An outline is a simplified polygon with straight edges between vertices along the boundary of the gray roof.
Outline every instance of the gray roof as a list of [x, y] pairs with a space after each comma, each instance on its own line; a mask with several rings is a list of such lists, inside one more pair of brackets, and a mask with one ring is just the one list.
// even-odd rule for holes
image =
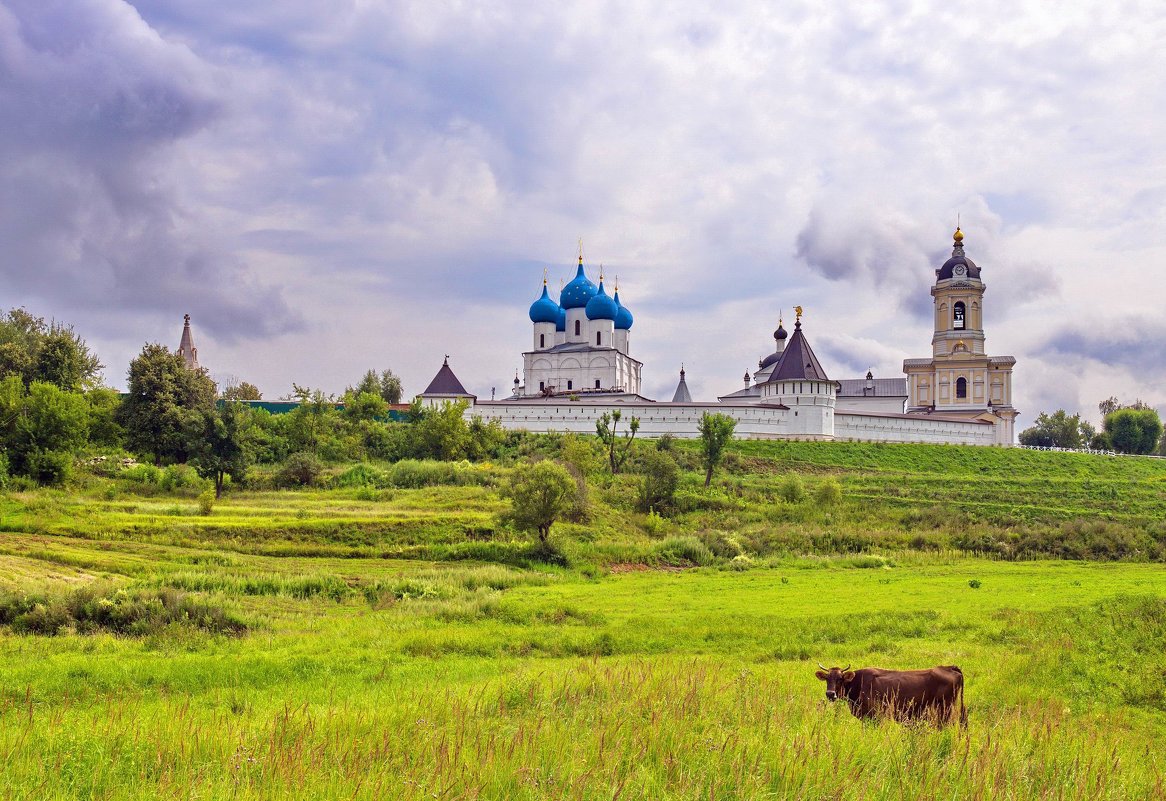
[[685, 373], [683, 368], [680, 373], [680, 380], [676, 390], [672, 399], [672, 403], [691, 403], [692, 399], [685, 380]]
[[877, 378], [869, 380], [873, 387], [873, 392], [868, 394], [866, 390], [868, 379], [845, 379], [837, 381], [839, 388], [837, 397], [908, 397], [907, 382], [905, 378]]
[[766, 382], [793, 380], [829, 380], [825, 372], [801, 330], [800, 318], [795, 324], [795, 329], [784, 350], [781, 357]]
[[425, 390], [421, 395], [452, 395], [470, 397], [476, 397], [467, 391], [449, 366], [447, 356], [443, 365]]

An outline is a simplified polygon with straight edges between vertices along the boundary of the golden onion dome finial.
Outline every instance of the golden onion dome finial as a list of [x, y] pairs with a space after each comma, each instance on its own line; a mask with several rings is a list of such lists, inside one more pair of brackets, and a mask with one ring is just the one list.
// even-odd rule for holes
[[957, 244], [962, 243], [964, 235], [958, 226], [953, 236], [954, 240]]

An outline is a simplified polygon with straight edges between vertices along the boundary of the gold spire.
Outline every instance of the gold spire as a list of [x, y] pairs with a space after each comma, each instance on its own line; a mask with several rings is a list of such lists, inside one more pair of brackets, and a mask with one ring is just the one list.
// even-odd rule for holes
[[602, 262], [599, 266], [599, 277], [601, 284], [604, 279], [604, 267]]
[[797, 322], [800, 322], [800, 319], [803, 314], [803, 307], [799, 305], [795, 307], [795, 311], [797, 319]]
[[578, 243], [578, 260], [580, 267], [583, 262], [583, 251], [582, 238], [579, 238]]
[[964, 238], [964, 235], [958, 225], [953, 236], [953, 238], [956, 244], [961, 244]]
[[548, 272], [548, 268], [544, 267], [544, 271], [543, 282], [545, 288], [547, 284]]

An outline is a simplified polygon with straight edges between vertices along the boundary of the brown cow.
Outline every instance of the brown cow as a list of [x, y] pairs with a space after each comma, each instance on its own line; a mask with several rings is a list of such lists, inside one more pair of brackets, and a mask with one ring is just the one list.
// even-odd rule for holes
[[961, 726], [967, 726], [967, 715], [963, 696], [964, 678], [960, 668], [952, 665], [919, 670], [897, 671], [874, 668], [865, 668], [853, 671], [848, 668], [826, 668], [820, 664], [815, 676], [826, 683], [826, 698], [831, 701], [845, 697], [854, 716], [861, 719], [886, 714], [896, 720], [933, 719], [941, 726], [949, 721], [958, 694]]

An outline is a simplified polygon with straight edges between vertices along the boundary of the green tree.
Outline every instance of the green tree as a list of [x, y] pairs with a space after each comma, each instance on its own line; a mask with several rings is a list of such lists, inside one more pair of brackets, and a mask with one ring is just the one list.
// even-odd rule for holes
[[511, 501], [512, 506], [511, 517], [519, 528], [536, 531], [541, 542], [546, 544], [552, 526], [557, 519], [571, 510], [575, 502], [576, 483], [566, 469], [551, 461], [522, 464], [515, 469], [508, 484], [504, 488], [504, 493]]
[[1051, 414], [1041, 412], [1034, 424], [1020, 433], [1019, 440], [1021, 445], [1042, 447], [1081, 448], [1088, 445], [1096, 433], [1095, 429], [1078, 414], [1069, 415], [1062, 408]]
[[221, 397], [223, 400], [234, 401], [258, 401], [262, 399], [262, 393], [256, 385], [243, 381], [244, 382], [233, 383], [227, 386], [222, 392]]
[[118, 421], [125, 427], [127, 446], [136, 453], [153, 455], [155, 462], [159, 464], [164, 460], [185, 461], [187, 456], [188, 430], [202, 412], [212, 409], [215, 397], [215, 385], [203, 369], [189, 370], [179, 355], [158, 344], [147, 344], [130, 365], [128, 373], [129, 392], [120, 409]]
[[116, 448], [123, 446], [125, 435], [124, 429], [118, 421], [120, 407], [122, 402], [120, 394], [113, 389], [105, 388], [98, 388], [88, 391], [85, 395], [89, 412], [89, 432], [88, 437], [90, 444], [101, 447]]
[[1106, 416], [1104, 422], [1104, 430], [1115, 450], [1122, 453], [1137, 454], [1149, 454], [1154, 452], [1163, 433], [1162, 423], [1156, 410], [1149, 408], [1119, 408]]
[[680, 476], [679, 468], [675, 460], [668, 452], [657, 449], [648, 449], [639, 460], [639, 468], [642, 475], [640, 486], [639, 507], [642, 512], [653, 511], [664, 512], [672, 507], [676, 490], [679, 484]]
[[246, 410], [235, 402], [223, 402], [216, 408], [202, 410], [197, 424], [194, 428], [189, 446], [190, 460], [201, 477], [213, 479], [215, 484], [215, 499], [221, 498], [225, 479], [228, 475], [235, 484], [242, 481], [252, 460], [246, 442], [245, 422]]
[[365, 391], [361, 391], [357, 394], [347, 393], [343, 401], [344, 405], [343, 414], [346, 419], [352, 422], [369, 421], [384, 417], [387, 411], [387, 404], [378, 393]]
[[35, 381], [50, 383], [65, 391], [77, 392], [98, 386], [103, 366], [84, 341], [71, 327], [37, 317], [22, 309], [14, 309], [0, 318], [0, 377], [19, 375], [26, 387]]
[[34, 382], [26, 391], [19, 376], [13, 374], [0, 383], [0, 438], [12, 472], [31, 476], [42, 483], [59, 483], [67, 476], [75, 453], [86, 442], [88, 433], [88, 407], [84, 396], [79, 393], [67, 392], [48, 382]]
[[346, 394], [358, 394], [367, 392], [379, 395], [387, 404], [400, 404], [402, 395], [402, 385], [400, 379], [391, 370], [387, 369], [378, 374], [375, 370], [368, 370], [356, 387], [350, 387], [346, 390]]
[[322, 391], [300, 386], [293, 383], [293, 397], [299, 405], [281, 421], [291, 450], [311, 453], [329, 459], [336, 459], [345, 449], [341, 440], [342, 419], [333, 396]]
[[419, 418], [413, 423], [414, 448], [416, 457], [454, 461], [467, 458], [471, 442], [471, 435], [464, 415], [469, 403], [463, 400], [454, 402], [446, 402], [434, 407], [421, 409]]
[[609, 466], [612, 475], [616, 475], [626, 461], [636, 434], [639, 428], [639, 418], [631, 417], [628, 427], [628, 431], [624, 434], [623, 444], [621, 445], [617, 429], [622, 417], [621, 411], [617, 409], [609, 413], [605, 411], [597, 421], [597, 435], [607, 450]]
[[698, 427], [700, 435], [702, 462], [706, 472], [705, 479], [705, 488], [710, 485], [714, 470], [723, 460], [725, 448], [732, 439], [736, 421], [727, 415], [717, 413], [711, 414], [704, 412]]

